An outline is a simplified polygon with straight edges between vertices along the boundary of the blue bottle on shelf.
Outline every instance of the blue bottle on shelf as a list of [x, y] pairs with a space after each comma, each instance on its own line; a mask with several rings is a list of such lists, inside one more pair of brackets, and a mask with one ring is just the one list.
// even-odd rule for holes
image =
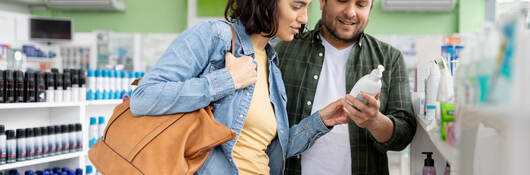
[[95, 70], [96, 87], [95, 94], [95, 100], [99, 100], [103, 99], [103, 83], [102, 70], [96, 69], [98, 70]]

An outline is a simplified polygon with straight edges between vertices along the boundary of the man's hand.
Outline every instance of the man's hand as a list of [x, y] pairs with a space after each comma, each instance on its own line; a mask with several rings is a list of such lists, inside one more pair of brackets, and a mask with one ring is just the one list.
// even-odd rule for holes
[[380, 112], [380, 103], [379, 99], [380, 93], [378, 93], [375, 97], [362, 93], [363, 98], [368, 102], [366, 104], [362, 102], [354, 97], [348, 94], [341, 103], [344, 107], [349, 118], [355, 122], [360, 128], [365, 128], [369, 130], [374, 137], [378, 142], [383, 143], [387, 141], [391, 138], [393, 131], [393, 124], [391, 120]]
[[320, 115], [321, 119], [325, 125], [325, 126], [329, 127], [341, 124], [347, 123], [349, 120], [347, 113], [343, 110], [343, 106], [342, 101], [344, 101], [344, 99], [342, 98], [328, 105], [320, 111]]

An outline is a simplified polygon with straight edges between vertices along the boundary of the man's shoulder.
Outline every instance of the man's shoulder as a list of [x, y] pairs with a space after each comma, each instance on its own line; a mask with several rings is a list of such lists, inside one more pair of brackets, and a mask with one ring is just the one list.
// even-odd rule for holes
[[398, 49], [388, 43], [385, 42], [369, 34], [364, 34], [364, 38], [370, 47], [375, 47], [378, 49], [379, 49], [384, 52], [389, 52], [393, 53], [400, 52]]

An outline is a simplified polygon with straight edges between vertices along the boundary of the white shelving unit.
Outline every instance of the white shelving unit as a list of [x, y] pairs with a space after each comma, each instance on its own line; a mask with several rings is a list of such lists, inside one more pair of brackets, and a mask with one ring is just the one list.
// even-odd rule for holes
[[18, 169], [19, 171], [43, 169], [53, 167], [85, 168], [88, 163], [88, 143], [89, 121], [89, 117], [94, 116], [104, 116], [108, 121], [113, 111], [114, 107], [122, 102], [121, 100], [102, 100], [100, 101], [74, 102], [56, 103], [24, 103], [0, 104], [0, 124], [6, 125], [6, 130], [11, 130], [19, 128], [28, 128], [62, 124], [81, 123], [83, 135], [83, 150], [78, 152], [69, 153], [53, 156], [37, 159], [5, 164], [0, 166], [0, 172], [12, 169]]

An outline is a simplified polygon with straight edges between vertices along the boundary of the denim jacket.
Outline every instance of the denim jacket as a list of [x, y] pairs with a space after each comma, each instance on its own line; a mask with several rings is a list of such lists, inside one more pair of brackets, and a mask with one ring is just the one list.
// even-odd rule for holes
[[[213, 21], [203, 22], [181, 33], [160, 58], [154, 68], [147, 73], [133, 93], [131, 98], [130, 109], [135, 116], [150, 115], [159, 115], [188, 112], [202, 108], [211, 104], [214, 108], [213, 113], [216, 121], [226, 126], [237, 133], [237, 138], [214, 148], [203, 165], [195, 174], [204, 174], [227, 175], [239, 174], [233, 159], [232, 152], [244, 124], [251, 101], [255, 85], [236, 90], [230, 72], [225, 68], [225, 53], [231, 51], [232, 34], [229, 25], [233, 26], [235, 33], [235, 56], [240, 57], [245, 55], [254, 57], [254, 50], [249, 36], [245, 31], [245, 26], [237, 19], [234, 23], [228, 23], [221, 21]], [[310, 147], [315, 140], [329, 131], [322, 121], [318, 111], [303, 120], [297, 125], [290, 127], [286, 109], [287, 98], [284, 85], [278, 65], [278, 58], [273, 48], [267, 43], [266, 50], [269, 67], [270, 100], [273, 106], [277, 121], [277, 135], [268, 146], [266, 152], [269, 157], [270, 173], [274, 175], [283, 174], [285, 158], [298, 155]]]

